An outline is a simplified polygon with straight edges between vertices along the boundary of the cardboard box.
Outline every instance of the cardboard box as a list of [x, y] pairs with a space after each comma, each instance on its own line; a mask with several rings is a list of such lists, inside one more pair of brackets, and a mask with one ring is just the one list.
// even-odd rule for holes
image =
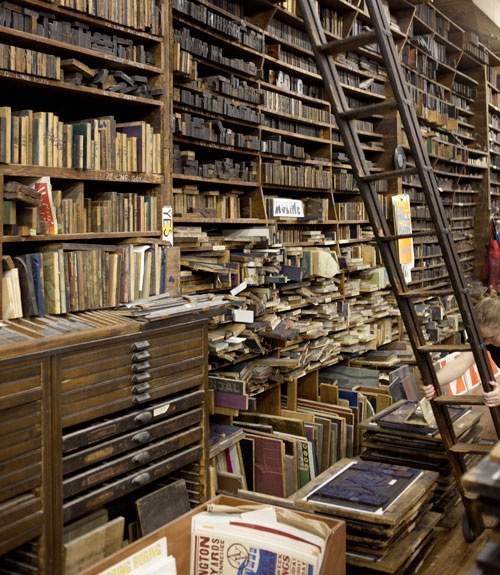
[[[177, 575], [189, 575], [189, 568], [191, 537], [191, 520], [192, 516], [207, 509], [207, 503], [201, 505], [148, 535], [136, 541], [84, 571], [79, 575], [98, 575], [103, 571], [122, 561], [147, 546], [164, 537], [167, 538], [168, 553], [175, 556], [177, 567]], [[312, 514], [294, 509], [294, 511], [304, 517], [324, 521], [331, 529], [320, 575], [346, 575], [346, 527], [344, 521], [321, 515]], [[214, 503], [233, 506], [237, 506], [245, 504], [258, 504], [258, 502], [238, 497], [218, 495], [208, 503]], [[291, 502], [284, 500], [288, 508]]]

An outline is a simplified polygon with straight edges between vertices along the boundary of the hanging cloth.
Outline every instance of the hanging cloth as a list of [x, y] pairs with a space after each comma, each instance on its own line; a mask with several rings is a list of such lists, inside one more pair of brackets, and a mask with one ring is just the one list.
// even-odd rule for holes
[[490, 238], [488, 246], [488, 250], [487, 259], [483, 268], [482, 275], [482, 283], [488, 287], [493, 289], [498, 290], [500, 285], [500, 246], [494, 221], [490, 219]]

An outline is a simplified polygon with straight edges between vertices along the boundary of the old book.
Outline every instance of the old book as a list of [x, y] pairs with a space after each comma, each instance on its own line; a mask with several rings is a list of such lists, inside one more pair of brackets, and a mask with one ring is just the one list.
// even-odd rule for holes
[[269, 435], [259, 434], [255, 434], [247, 431], [247, 436], [253, 440], [254, 444], [254, 463], [255, 483], [254, 488], [256, 492], [272, 495], [279, 497], [285, 497], [286, 489], [285, 445], [282, 439], [276, 438]]
[[23, 313], [24, 317], [34, 316], [38, 315], [38, 309], [33, 276], [30, 254], [13, 257], [14, 263], [18, 269]]
[[45, 311], [44, 286], [42, 257], [40, 253], [27, 254], [31, 262], [33, 282], [37, 307], [39, 315], [44, 315]]
[[210, 423], [209, 432], [210, 457], [214, 456], [240, 441], [244, 436], [244, 430], [239, 427], [230, 425], [214, 423]]
[[17, 268], [5, 270], [4, 269], [2, 279], [2, 318], [7, 319], [17, 318], [23, 316], [23, 312], [19, 279], [19, 273]]
[[40, 194], [40, 204], [39, 208], [40, 212], [40, 220], [46, 224], [47, 229], [46, 233], [53, 234], [57, 234], [58, 232], [56, 213], [52, 198], [52, 189], [50, 177], [47, 176], [36, 179], [27, 180], [28, 185], [32, 187], [37, 192]]
[[245, 513], [222, 513], [202, 512], [192, 517], [191, 534], [191, 575], [206, 572], [221, 575], [245, 575], [256, 574], [283, 575], [290, 572], [290, 566], [294, 565], [297, 572], [313, 575], [319, 572], [325, 547], [325, 540], [320, 536], [293, 526], [278, 520], [273, 508], [267, 508], [262, 510]]
[[2, 106], [0, 109], [0, 163], [11, 163], [12, 135], [12, 131], [11, 108], [8, 106]]
[[58, 314], [62, 313], [61, 291], [61, 271], [60, 266], [59, 251], [50, 251], [41, 253], [43, 272], [43, 290], [45, 306], [45, 313], [52, 314]]
[[18, 111], [12, 111], [11, 114], [12, 118], [19, 117], [19, 163], [24, 165], [33, 163], [33, 151], [32, 147], [33, 137], [32, 133], [33, 127], [32, 123], [33, 121], [33, 110], [20, 110]]
[[20, 117], [13, 115], [11, 117], [11, 162], [16, 164], [20, 163]]
[[85, 120], [87, 121], [75, 122], [71, 122], [68, 124], [72, 126], [72, 135], [73, 139], [72, 143], [73, 151], [72, 159], [73, 167], [85, 169], [91, 169], [92, 161], [92, 120]]
[[33, 164], [42, 166], [47, 165], [47, 148], [46, 144], [47, 124], [47, 116], [45, 112], [33, 112], [32, 130], [33, 144], [32, 148]]
[[116, 123], [116, 131], [126, 135], [128, 139], [133, 139], [137, 170], [138, 172], [142, 172], [146, 171], [146, 154], [151, 152], [147, 143], [147, 133], [146, 122], [142, 121], [136, 121], [138, 122]]

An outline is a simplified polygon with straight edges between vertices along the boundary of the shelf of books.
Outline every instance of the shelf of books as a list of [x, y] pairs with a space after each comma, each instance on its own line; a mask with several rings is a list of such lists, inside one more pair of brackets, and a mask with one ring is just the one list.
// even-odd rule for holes
[[[482, 102], [480, 86], [485, 83], [478, 80], [478, 71], [484, 74], [487, 62], [477, 40], [470, 37], [431, 5], [418, 4], [401, 53], [406, 76], [421, 124], [432, 167], [441, 190], [443, 203], [466, 277], [473, 279], [475, 262], [478, 256], [476, 252], [476, 207], [483, 201], [488, 174], [487, 153], [483, 146], [484, 140], [483, 114], [477, 115]], [[447, 285], [447, 275], [438, 246], [432, 239], [424, 235], [414, 239], [415, 265], [412, 271], [412, 283], [419, 286], [436, 287]], [[411, 198], [413, 232], [425, 232], [429, 216], [427, 208], [422, 201], [418, 180], [412, 176], [403, 181], [403, 189]]]
[[164, 136], [167, 123], [168, 95], [166, 88], [166, 63], [161, 2], [134, 2], [126, 12], [114, 10], [75, 11], [71, 2], [51, 3], [35, 0], [21, 0], [2, 7], [0, 74], [4, 88], [0, 113], [1, 180], [3, 215], [2, 257], [3, 265], [2, 314], [3, 319], [34, 315], [55, 314], [110, 307], [142, 297], [166, 292], [167, 242], [162, 239], [162, 207], [165, 202], [165, 177]]

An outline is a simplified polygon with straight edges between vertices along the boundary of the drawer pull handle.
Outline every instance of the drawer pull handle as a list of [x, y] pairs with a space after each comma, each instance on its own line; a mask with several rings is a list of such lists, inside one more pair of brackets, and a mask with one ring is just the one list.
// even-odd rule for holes
[[141, 473], [132, 479], [132, 484], [135, 486], [142, 486], [146, 485], [151, 481], [151, 477], [149, 473]]
[[151, 375], [148, 371], [143, 373], [135, 374], [132, 377], [132, 382], [136, 384], [137, 384], [149, 381], [151, 379]]
[[138, 405], [147, 402], [151, 400], [151, 395], [148, 393], [141, 393], [143, 394], [135, 395], [133, 396], [132, 401], [133, 404]]
[[149, 462], [151, 458], [150, 453], [146, 451], [136, 454], [132, 459], [132, 461], [135, 465], [136, 463], [140, 464], [144, 464]]
[[149, 351], [139, 351], [139, 352], [132, 354], [132, 362], [136, 363], [140, 363], [150, 359], [151, 355]]
[[150, 363], [147, 361], [146, 361], [138, 363], [134, 363], [131, 368], [133, 373], [141, 373], [147, 371], [150, 367]]
[[143, 341], [134, 342], [131, 347], [132, 351], [141, 351], [149, 348], [150, 344], [148, 340], [141, 340]]
[[134, 423], [141, 424], [146, 424], [151, 422], [153, 418], [153, 416], [151, 412], [145, 412], [138, 414], [134, 419]]
[[142, 384], [136, 385], [132, 387], [132, 392], [135, 394], [141, 394], [147, 392], [151, 387], [149, 383], [144, 383]]
[[146, 431], [143, 431], [138, 433], [132, 437], [132, 440], [137, 443], [145, 443], [149, 441], [150, 439], [150, 433]]

